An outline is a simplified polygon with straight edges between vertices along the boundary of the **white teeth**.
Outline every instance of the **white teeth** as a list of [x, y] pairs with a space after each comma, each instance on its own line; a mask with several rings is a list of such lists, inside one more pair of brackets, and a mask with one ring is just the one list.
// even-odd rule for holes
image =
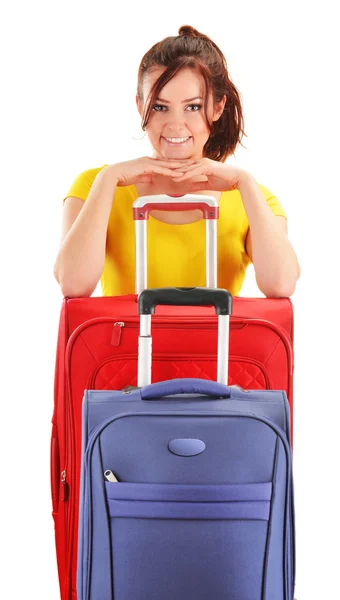
[[189, 139], [190, 136], [183, 138], [165, 138], [166, 140], [171, 142], [174, 143], [181, 143]]

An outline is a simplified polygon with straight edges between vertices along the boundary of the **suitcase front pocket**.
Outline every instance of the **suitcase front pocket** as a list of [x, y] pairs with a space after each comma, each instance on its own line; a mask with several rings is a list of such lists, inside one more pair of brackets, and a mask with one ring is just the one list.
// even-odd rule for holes
[[[154, 383], [168, 379], [192, 377], [193, 376], [206, 379], [215, 380], [216, 374], [217, 356], [197, 354], [190, 358], [186, 355], [175, 355], [155, 353], [153, 358], [152, 379]], [[86, 385], [87, 389], [103, 390], [110, 389], [119, 390], [130, 385], [137, 386], [137, 357], [133, 355], [120, 355], [115, 357], [111, 357], [97, 365]], [[246, 389], [268, 389], [272, 388], [269, 375], [264, 364], [253, 358], [230, 355], [229, 360], [229, 385], [238, 385]]]
[[111, 549], [113, 593], [114, 600], [172, 600], [203, 599], [210, 598], [217, 600], [253, 600], [261, 595], [272, 486], [271, 482], [250, 484], [205, 485], [120, 483], [105, 482], [108, 507], [111, 520]]
[[206, 485], [115, 483], [105, 482], [110, 517], [169, 519], [250, 519], [269, 520], [271, 490], [272, 486], [271, 482], [254, 484]]

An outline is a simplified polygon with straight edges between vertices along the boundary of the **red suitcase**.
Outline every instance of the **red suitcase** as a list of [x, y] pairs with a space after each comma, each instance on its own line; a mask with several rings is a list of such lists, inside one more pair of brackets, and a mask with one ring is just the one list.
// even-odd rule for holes
[[[79, 488], [81, 449], [81, 408], [84, 389], [119, 389], [136, 384], [139, 323], [136, 295], [119, 297], [65, 298], [61, 309], [56, 360], [54, 410], [52, 421], [51, 454], [51, 486], [59, 580], [62, 600], [76, 600], [76, 573]], [[242, 298], [233, 298], [233, 313], [230, 320], [229, 343], [229, 385], [235, 384], [247, 389], [282, 389], [287, 392], [292, 414], [293, 352], [293, 309], [290, 299]], [[152, 322], [153, 350], [153, 364], [152, 381], [183, 377], [195, 377], [216, 380], [217, 319], [213, 308], [173, 307], [159, 306]], [[136, 200], [134, 216], [136, 220], [137, 291], [146, 288], [145, 250], [146, 246], [145, 225], [150, 207], [150, 197]], [[217, 212], [210, 197], [206, 216], [207, 227], [207, 283], [213, 288], [217, 282], [214, 258], [216, 254], [216, 230], [211, 215], [216, 218]], [[199, 197], [200, 204], [208, 198], [194, 196], [185, 199], [187, 207]], [[156, 197], [151, 197], [153, 208]], [[163, 203], [165, 197], [158, 197]]]

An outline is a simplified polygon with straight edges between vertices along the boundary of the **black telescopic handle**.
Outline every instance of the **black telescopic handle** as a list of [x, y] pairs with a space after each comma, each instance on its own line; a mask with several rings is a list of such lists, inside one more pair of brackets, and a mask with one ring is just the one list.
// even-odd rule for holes
[[217, 315], [230, 315], [232, 312], [232, 295], [227, 290], [219, 288], [209, 288], [197, 287], [191, 288], [187, 287], [179, 288], [171, 287], [169, 288], [158, 288], [145, 289], [139, 294], [138, 301], [138, 311], [139, 315], [149, 315], [154, 314], [157, 305], [192, 306], [214, 306]]

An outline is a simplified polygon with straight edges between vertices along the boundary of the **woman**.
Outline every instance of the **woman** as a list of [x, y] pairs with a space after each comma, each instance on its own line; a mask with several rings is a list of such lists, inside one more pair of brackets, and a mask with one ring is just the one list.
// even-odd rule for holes
[[[190, 26], [181, 26], [178, 36], [166, 38], [152, 47], [144, 56], [139, 67], [136, 103], [146, 132], [153, 148], [153, 155], [82, 172], [73, 183], [64, 201], [61, 245], [53, 271], [65, 297], [91, 296], [100, 278], [103, 296], [135, 293], [134, 225], [132, 217], [132, 204], [137, 197], [162, 193], [173, 196], [191, 193], [212, 195], [219, 200], [220, 214], [218, 225], [218, 285], [237, 295], [241, 288], [248, 265], [253, 262], [258, 287], [266, 297], [288, 297], [293, 294], [300, 272], [296, 255], [288, 239], [286, 215], [278, 200], [267, 188], [258, 184], [251, 173], [224, 162], [235, 150], [243, 135], [243, 116], [239, 94], [229, 76], [224, 56], [214, 42]], [[149, 221], [148, 287], [179, 286], [203, 286], [205, 282], [205, 230], [201, 212], [197, 210], [186, 212], [167, 212], [156, 210], [151, 213]]]

